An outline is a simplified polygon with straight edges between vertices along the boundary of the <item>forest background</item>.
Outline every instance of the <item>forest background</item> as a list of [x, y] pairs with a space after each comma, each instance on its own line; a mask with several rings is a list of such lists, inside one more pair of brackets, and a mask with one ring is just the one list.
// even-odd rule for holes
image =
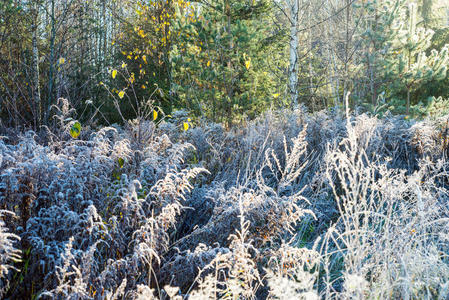
[[167, 116], [177, 110], [187, 110], [193, 118], [225, 123], [228, 127], [254, 118], [266, 110], [301, 106], [311, 112], [327, 109], [344, 108], [345, 97], [349, 92], [348, 107], [361, 112], [369, 111], [381, 115], [388, 111], [418, 118], [449, 110], [449, 79], [447, 75], [449, 31], [449, 4], [443, 0], [377, 0], [369, 1], [347, 0], [255, 0], [189, 1], [178, 0], [156, 1], [124, 0], [7, 0], [0, 3], [0, 107], [1, 125], [7, 127], [23, 127], [37, 129], [54, 121], [52, 108], [59, 98], [66, 98], [77, 111], [77, 117], [83, 122], [109, 124], [135, 118], [142, 114], [142, 108], [149, 101]]

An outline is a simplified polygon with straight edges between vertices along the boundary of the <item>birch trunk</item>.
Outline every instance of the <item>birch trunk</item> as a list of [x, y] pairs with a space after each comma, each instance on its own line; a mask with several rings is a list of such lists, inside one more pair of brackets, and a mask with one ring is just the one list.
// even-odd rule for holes
[[298, 27], [299, 9], [299, 5], [298, 0], [290, 0], [289, 5], [290, 3], [291, 14], [290, 23], [290, 54], [288, 74], [288, 84], [289, 92], [291, 100], [291, 107], [298, 107], [298, 92], [297, 88], [298, 76], [297, 72], [298, 50]]

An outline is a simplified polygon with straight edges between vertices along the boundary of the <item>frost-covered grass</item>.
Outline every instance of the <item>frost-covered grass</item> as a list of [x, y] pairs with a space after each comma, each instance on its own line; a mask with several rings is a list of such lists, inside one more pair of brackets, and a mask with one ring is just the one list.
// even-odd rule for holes
[[73, 140], [62, 117], [58, 129], [41, 132], [10, 133], [0, 140], [0, 297], [15, 299], [221, 299], [446, 299], [449, 295], [449, 192], [446, 119], [417, 122], [391, 116], [381, 119], [364, 115], [353, 116], [348, 119], [339, 114], [280, 111], [268, 113], [245, 126], [226, 131], [218, 124], [200, 123], [186, 131], [180, 130], [177, 119], [155, 125], [151, 121], [131, 122], [126, 126], [95, 129], [83, 128], [81, 136]]

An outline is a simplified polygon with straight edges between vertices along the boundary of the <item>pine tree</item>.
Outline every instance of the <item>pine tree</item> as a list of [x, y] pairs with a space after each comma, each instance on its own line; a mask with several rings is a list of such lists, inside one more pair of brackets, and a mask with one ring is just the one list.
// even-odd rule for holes
[[187, 108], [199, 115], [207, 117], [215, 121], [224, 121], [229, 127], [236, 121], [242, 120], [243, 116], [253, 117], [268, 106], [273, 99], [278, 97], [280, 92], [276, 90], [277, 82], [281, 76], [276, 76], [277, 68], [286, 64], [283, 54], [285, 50], [284, 43], [280, 42], [280, 34], [269, 25], [273, 23], [270, 18], [271, 10], [269, 1], [254, 1], [224, 0], [211, 2], [210, 5], [202, 5], [197, 9], [202, 12], [196, 16], [194, 21], [186, 19], [180, 21], [178, 25], [182, 29], [182, 33], [172, 55], [172, 61], [174, 68], [174, 80], [175, 90], [184, 102]]
[[364, 93], [368, 99], [371, 99], [371, 104], [374, 108], [377, 104], [378, 94], [382, 93], [381, 89], [383, 80], [382, 76], [383, 68], [383, 63], [386, 53], [385, 44], [391, 36], [395, 33], [390, 30], [395, 19], [398, 17], [403, 1], [393, 0], [374, 0], [362, 3], [361, 10], [363, 10], [365, 16], [363, 19], [364, 24], [360, 27], [362, 31], [361, 38], [363, 53], [360, 61], [364, 64], [365, 75], [364, 82], [366, 82], [365, 87], [366, 91]]
[[415, 3], [410, 3], [407, 10], [401, 9], [399, 16], [395, 18], [387, 37], [385, 60], [383, 62], [383, 76], [388, 82], [387, 90], [391, 98], [400, 97], [406, 93], [406, 114], [409, 114], [412, 94], [423, 84], [432, 80], [440, 80], [445, 78], [449, 60], [448, 46], [447, 45], [439, 52], [434, 49], [430, 50], [432, 37], [434, 33], [431, 29], [427, 29], [417, 26], [417, 9]]

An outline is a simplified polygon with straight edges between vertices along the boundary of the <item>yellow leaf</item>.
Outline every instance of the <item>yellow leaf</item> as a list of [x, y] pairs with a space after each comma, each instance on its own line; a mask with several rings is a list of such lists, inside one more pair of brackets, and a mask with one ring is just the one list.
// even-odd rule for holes
[[184, 131], [187, 131], [189, 129], [189, 125], [186, 121], [185, 123], [184, 121], [183, 126]]
[[208, 67], [212, 64], [211, 63], [209, 60], [207, 63], [207, 67]]
[[124, 91], [120, 91], [118, 94], [118, 95], [121, 100], [124, 96], [125, 92]]
[[187, 121], [190, 122], [191, 122], [191, 118], [188, 118]]
[[61, 65], [65, 63], [65, 58], [61, 57], [58, 62], [60, 66]]
[[127, 67], [127, 64], [123, 62], [121, 66], [123, 69]]
[[245, 61], [245, 66], [248, 71], [251, 65], [251, 63], [250, 58], [249, 60]]
[[114, 69], [114, 71], [113, 69], [111, 74], [113, 79], [115, 79], [117, 74], [117, 70]]
[[281, 95], [278, 93], [276, 93], [272, 95], [274, 97], [272, 98], [277, 98]]
[[142, 58], [145, 63], [146, 64], [147, 64], [146, 55], [143, 55]]
[[158, 112], [155, 110], [153, 110], [153, 120], [155, 121], [156, 120], [158, 116]]

